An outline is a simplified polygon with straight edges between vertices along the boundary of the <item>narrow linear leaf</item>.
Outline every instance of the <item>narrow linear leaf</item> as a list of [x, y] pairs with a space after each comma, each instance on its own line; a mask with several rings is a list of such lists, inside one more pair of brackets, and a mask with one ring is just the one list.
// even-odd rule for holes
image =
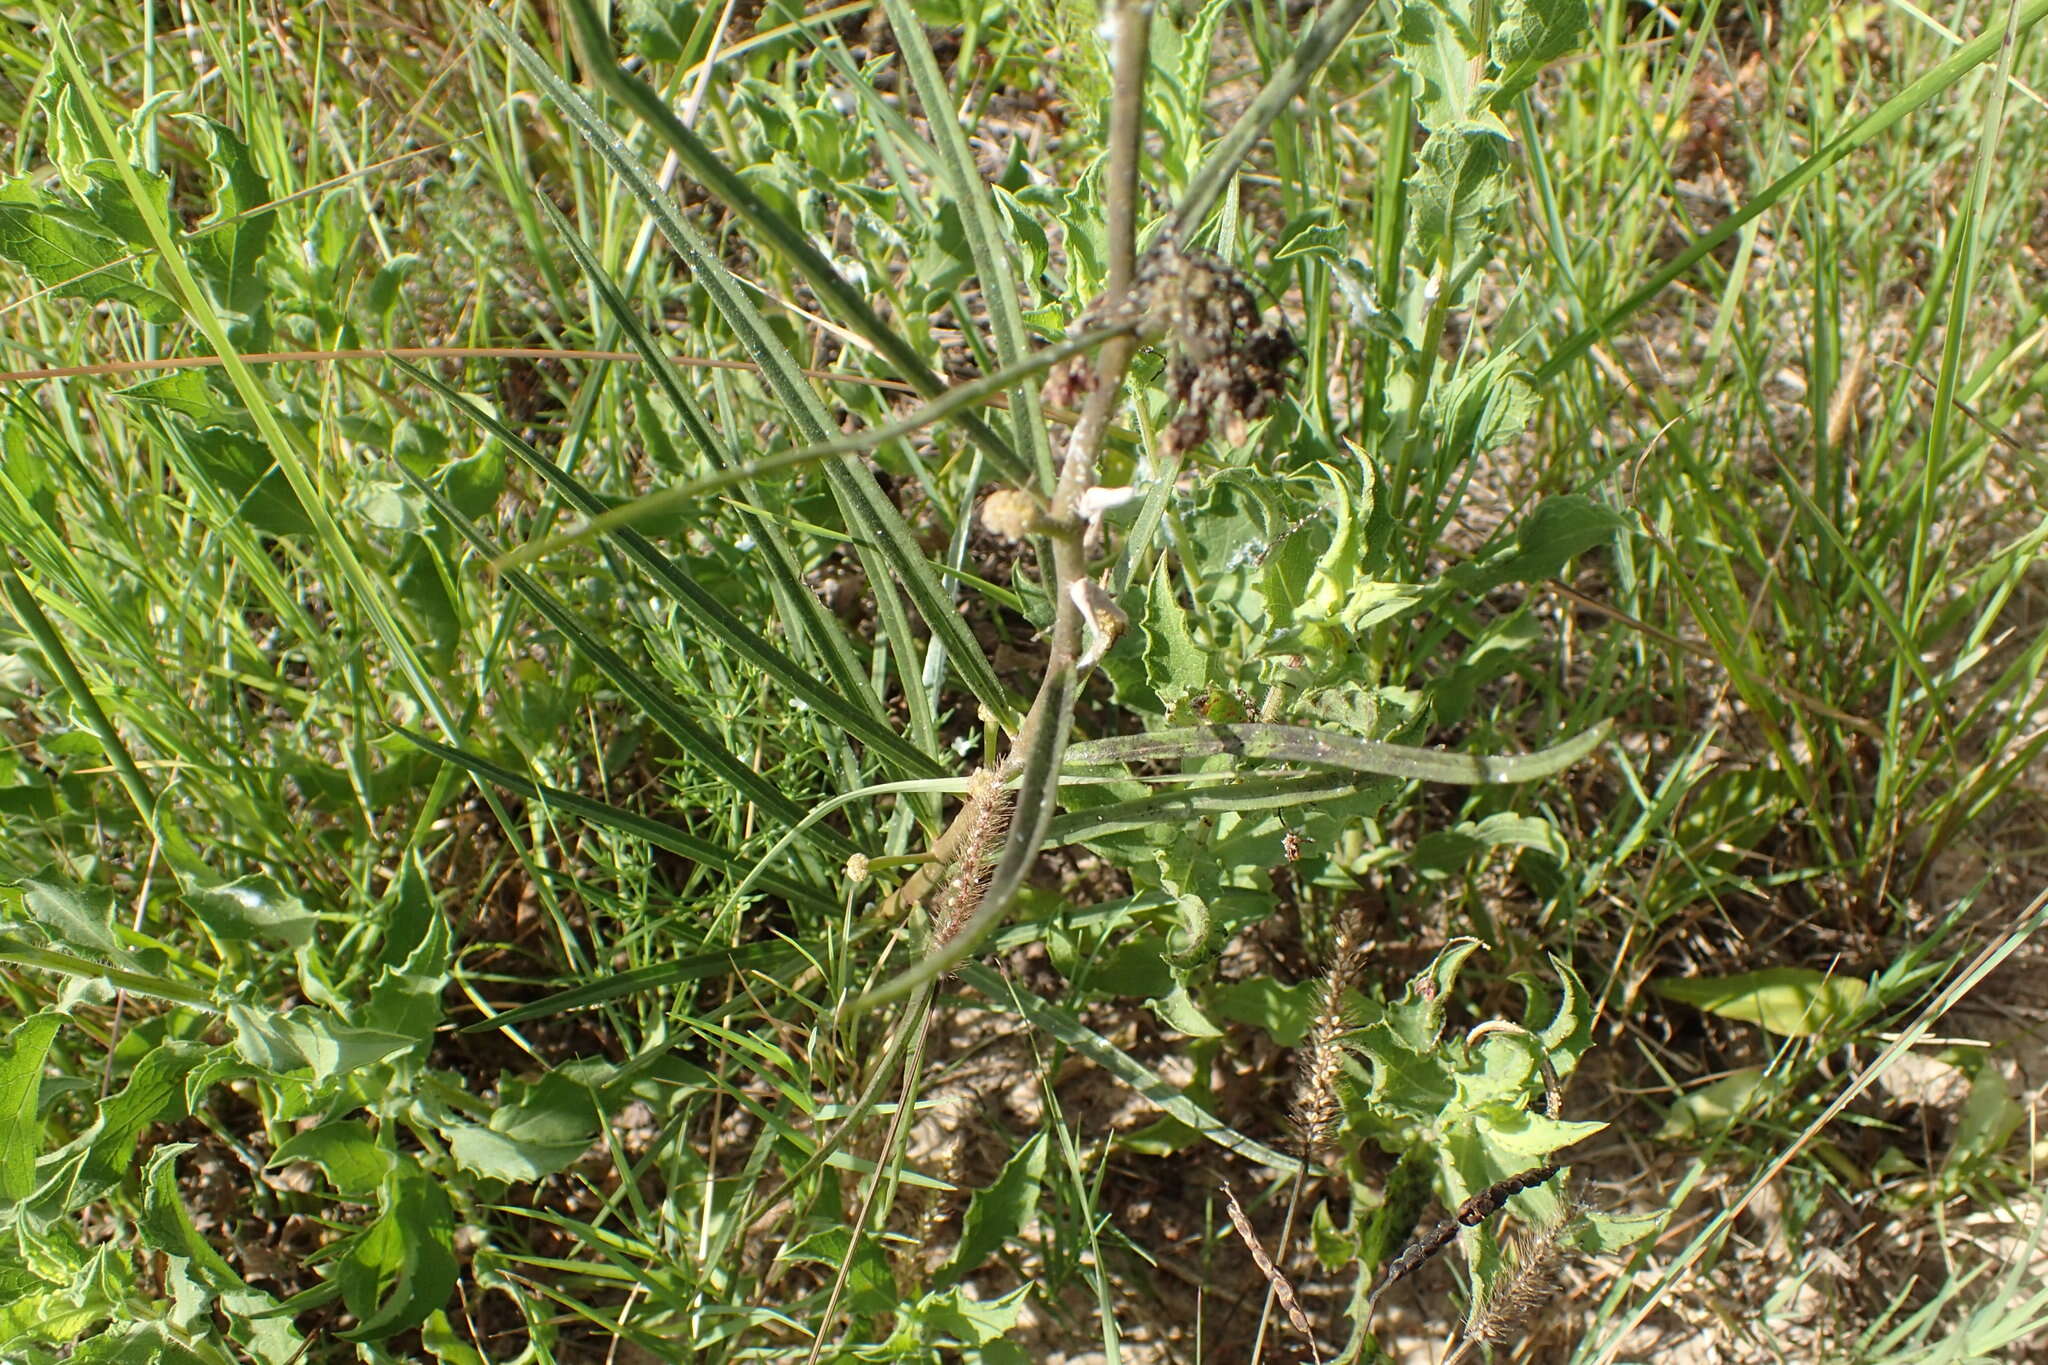
[[[666, 688], [629, 666], [623, 658], [591, 634], [561, 600], [527, 575], [508, 570], [502, 575], [506, 585], [539, 612], [672, 739], [776, 821], [786, 826], [801, 826], [806, 814], [802, 807], [732, 753], [718, 738], [699, 726], [672, 701]], [[400, 463], [400, 473], [435, 506], [441, 517], [487, 559], [495, 558], [499, 549], [440, 492]], [[803, 827], [803, 836], [843, 859], [856, 851], [852, 842], [830, 828], [815, 824]]]
[[[840, 695], [854, 700], [877, 718], [886, 721], [889, 711], [841, 625], [804, 581], [781, 531], [770, 518], [745, 503], [734, 504], [769, 567], [769, 586], [781, 609], [786, 629], [802, 634], [815, 648]], [[734, 472], [741, 463], [713, 433], [711, 425], [650, 332], [567, 217], [543, 196], [539, 201], [561, 239], [567, 245], [622, 333], [647, 361], [657, 383], [680, 419], [684, 432], [710, 462], [721, 471]], [[524, 547], [512, 560], [549, 553], [561, 541], [606, 531], [624, 508], [591, 517], [586, 509], [584, 527]]]
[[1279, 116], [1287, 109], [1377, 0], [1335, 0], [1322, 9], [1295, 47], [1222, 138], [1218, 140], [1191, 180], [1172, 220], [1172, 232], [1184, 242], [1192, 237], [1251, 151]]
[[[464, 768], [475, 776], [531, 800], [539, 800], [571, 814], [633, 836], [719, 871], [739, 875], [738, 861], [730, 851], [684, 833], [662, 823], [568, 791], [548, 786], [475, 754], [443, 744], [399, 726], [396, 731], [424, 751]], [[774, 873], [763, 872], [756, 881], [764, 890], [786, 899], [836, 911], [839, 899], [823, 891]]]
[[1302, 1163], [1230, 1128], [1159, 1075], [1081, 1023], [1070, 1011], [1025, 991], [1015, 992], [991, 969], [974, 962], [958, 968], [959, 978], [992, 1001], [1014, 1003], [1026, 1019], [1097, 1063], [1133, 1090], [1216, 1145], [1275, 1171], [1294, 1175]]
[[584, 538], [653, 519], [681, 509], [707, 495], [769, 474], [820, 461], [828, 457], [863, 452], [926, 428], [950, 414], [985, 401], [1009, 386], [1128, 333], [1128, 326], [1113, 326], [1090, 331], [1032, 352], [1022, 363], [960, 384], [896, 422], [773, 454], [636, 498], [591, 518], [585, 525], [538, 540], [503, 558], [500, 563], [516, 565], [537, 559]]
[[531, 1021], [693, 981], [750, 971], [778, 977], [796, 969], [804, 960], [801, 950], [785, 942], [765, 941], [609, 974], [603, 978], [500, 1013], [486, 1020], [465, 1026], [460, 1032], [471, 1033], [515, 1027]]
[[1527, 782], [1562, 772], [1594, 751], [1610, 732], [1610, 722], [1603, 720], [1567, 742], [1523, 756], [1468, 755], [1385, 743], [1307, 727], [1248, 724], [1191, 727], [1077, 743], [1066, 752], [1069, 763], [1078, 766], [1196, 758], [1225, 754], [1252, 760], [1278, 760], [1340, 768], [1388, 777], [1463, 785]]
[[[1999, 51], [2006, 38], [2004, 27], [1994, 25], [1917, 78], [1754, 197], [1678, 253], [1631, 295], [1560, 345], [1536, 372], [1532, 382], [1541, 389], [1724, 243], [1760, 217], [1820, 177], [1826, 171], [1944, 91]], [[2048, 0], [2030, 0], [2017, 14], [2014, 27], [2023, 34], [2048, 16]]]
[[[944, 766], [906, 741], [877, 716], [869, 714], [817, 679], [813, 670], [786, 653], [738, 617], [706, 587], [638, 532], [622, 528], [615, 537], [628, 557], [678, 598], [705, 630], [746, 659], [748, 663], [814, 709], [824, 721], [839, 726], [910, 777], [933, 777], [945, 774]], [[512, 429], [427, 372], [400, 361], [396, 363], [457, 406], [464, 415], [497, 436], [522, 461], [587, 516], [600, 516], [606, 509], [601, 499], [519, 437]]]
[[[958, 614], [908, 526], [862, 465], [844, 456], [823, 467], [857, 547], [867, 569], [878, 613], [895, 655], [912, 710], [912, 734], [935, 734], [920, 679], [923, 664], [889, 584], [900, 582], [972, 693], [1007, 726], [1014, 722], [1017, 706]], [[478, 16], [507, 46], [589, 145], [620, 177], [685, 262], [808, 442], [829, 440], [828, 416], [807, 378], [722, 262], [592, 107], [509, 28], [485, 10]], [[587, 7], [571, 6], [588, 49], [598, 55], [593, 70], [689, 163], [692, 157], [717, 170], [721, 185], [726, 180], [758, 210], [763, 221], [753, 225], [773, 239], [789, 236], [789, 227], [767, 211], [678, 122], [657, 94], [612, 66], [603, 30]], [[911, 357], [929, 383], [928, 396], [936, 396], [943, 387]], [[842, 294], [851, 289], [826, 267]], [[829, 287], [814, 279], [822, 295]]]
[[[629, 107], [678, 158], [689, 174], [747, 223], [751, 230], [785, 256], [824, 301], [928, 399], [940, 395], [945, 386], [912, 345], [886, 323], [858, 292], [804, 236], [797, 226], [770, 208], [676, 116], [660, 93], [617, 66], [606, 30], [589, 4], [576, 0], [567, 7], [585, 52], [587, 69], [611, 94]], [[1025, 483], [1030, 472], [1018, 456], [995, 432], [973, 417], [963, 417], [960, 425], [1012, 482]], [[495, 15], [483, 10], [478, 17], [540, 82], [553, 78], [540, 57]]]
[[[924, 28], [909, 0], [884, 0], [890, 25], [919, 99], [951, 193], [958, 205], [989, 315], [998, 358], [1006, 371], [1026, 360], [1030, 342], [1021, 314], [1017, 280], [1010, 264], [1015, 253], [1004, 235], [999, 215], [958, 115], [956, 100], [941, 73]], [[1019, 384], [1011, 389], [1010, 413], [1017, 447], [1029, 453], [1037, 469], [1041, 487], [1050, 493], [1054, 483], [1051, 445], [1040, 408], [1038, 387]]]
[[1078, 843], [1159, 823], [1189, 822], [1208, 815], [1255, 810], [1283, 809], [1351, 796], [1367, 785], [1360, 779], [1321, 773], [1301, 775], [1261, 776], [1213, 785], [1164, 792], [1091, 809], [1067, 812], [1054, 821], [1047, 840], [1053, 846]]

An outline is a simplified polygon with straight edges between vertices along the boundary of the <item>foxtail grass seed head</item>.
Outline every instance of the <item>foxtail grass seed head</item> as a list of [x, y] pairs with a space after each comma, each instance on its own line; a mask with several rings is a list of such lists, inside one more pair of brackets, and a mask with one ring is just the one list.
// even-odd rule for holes
[[988, 874], [1009, 828], [1011, 796], [1002, 786], [1000, 775], [985, 767], [969, 777], [967, 795], [971, 821], [948, 880], [932, 909], [933, 946], [942, 947], [951, 941], [971, 919], [986, 890]]
[[1571, 1208], [1569, 1199], [1563, 1201], [1564, 1214], [1535, 1230], [1512, 1249], [1510, 1261], [1494, 1279], [1490, 1288], [1482, 1285], [1476, 1293], [1466, 1323], [1466, 1337], [1491, 1345], [1502, 1345], [1520, 1336], [1552, 1300], [1558, 1289], [1557, 1272], [1564, 1258], [1561, 1234]]
[[1341, 918], [1328, 970], [1320, 991], [1319, 1006], [1301, 1051], [1293, 1114], [1297, 1135], [1305, 1152], [1324, 1150], [1334, 1141], [1342, 1116], [1340, 1086], [1343, 1060], [1342, 1037], [1349, 1027], [1346, 994], [1358, 978], [1371, 945], [1362, 942], [1360, 921], [1352, 914]]

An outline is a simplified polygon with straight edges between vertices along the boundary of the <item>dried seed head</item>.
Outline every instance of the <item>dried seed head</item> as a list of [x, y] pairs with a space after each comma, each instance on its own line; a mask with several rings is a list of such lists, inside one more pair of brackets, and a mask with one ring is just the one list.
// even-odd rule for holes
[[961, 932], [980, 904], [987, 885], [988, 873], [1008, 831], [1012, 796], [1002, 788], [1000, 775], [990, 768], [978, 769], [968, 780], [967, 802], [973, 818], [943, 891], [932, 906], [933, 947], [943, 947]]
[[1489, 1287], [1482, 1285], [1476, 1294], [1466, 1321], [1467, 1338], [1498, 1346], [1518, 1336], [1554, 1298], [1558, 1287], [1557, 1272], [1565, 1257], [1562, 1232], [1579, 1207], [1568, 1192], [1560, 1201], [1559, 1216], [1521, 1237], [1507, 1251], [1507, 1262]]
[[1319, 1007], [1301, 1051], [1293, 1115], [1297, 1136], [1304, 1150], [1312, 1153], [1332, 1144], [1343, 1115], [1340, 1090], [1343, 1056], [1342, 1036], [1350, 1027], [1345, 995], [1357, 980], [1372, 945], [1361, 942], [1361, 925], [1355, 914], [1341, 918], [1330, 964], [1322, 986]]

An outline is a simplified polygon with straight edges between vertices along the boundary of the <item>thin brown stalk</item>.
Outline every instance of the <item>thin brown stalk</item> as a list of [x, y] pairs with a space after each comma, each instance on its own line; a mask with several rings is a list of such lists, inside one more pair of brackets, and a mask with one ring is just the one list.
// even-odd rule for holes
[[1231, 1221], [1240, 1238], [1250, 1251], [1255, 1263], [1267, 1280], [1272, 1293], [1276, 1295], [1294, 1328], [1310, 1342], [1312, 1352], [1317, 1352], [1311, 1324], [1290, 1282], [1267, 1254], [1230, 1186], [1226, 1183], [1223, 1188]]

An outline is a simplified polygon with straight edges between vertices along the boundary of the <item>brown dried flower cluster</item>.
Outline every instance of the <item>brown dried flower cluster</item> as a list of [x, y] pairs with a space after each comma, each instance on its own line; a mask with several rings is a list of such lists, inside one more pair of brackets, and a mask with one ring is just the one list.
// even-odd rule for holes
[[[1247, 424], [1265, 414], [1285, 387], [1287, 369], [1300, 350], [1283, 319], [1266, 320], [1242, 272], [1212, 253], [1182, 249], [1170, 238], [1153, 247], [1139, 263], [1129, 297], [1117, 308], [1095, 302], [1076, 322], [1077, 332], [1118, 322], [1134, 322], [1141, 338], [1163, 342], [1169, 348], [1164, 379], [1178, 410], [1160, 439], [1165, 454], [1176, 454], [1205, 441], [1220, 423], [1227, 440], [1242, 441]], [[1094, 386], [1094, 364], [1084, 355], [1053, 371], [1044, 394], [1053, 405], [1068, 406]]]

